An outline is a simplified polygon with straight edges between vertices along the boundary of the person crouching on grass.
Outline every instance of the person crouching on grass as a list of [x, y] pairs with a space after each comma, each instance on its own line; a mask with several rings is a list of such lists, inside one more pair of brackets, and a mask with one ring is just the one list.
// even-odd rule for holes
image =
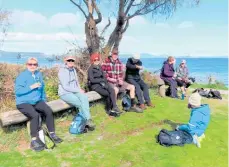
[[39, 127], [39, 118], [41, 113], [46, 119], [46, 124], [51, 136], [55, 143], [59, 143], [63, 140], [59, 138], [55, 133], [53, 113], [51, 108], [45, 103], [46, 99], [45, 87], [42, 75], [37, 69], [38, 65], [38, 60], [35, 58], [29, 58], [26, 64], [27, 69], [19, 74], [16, 79], [15, 84], [16, 106], [19, 111], [23, 114], [30, 119], [30, 133], [32, 140], [30, 145], [31, 149], [35, 151], [39, 151], [44, 150], [45, 146], [43, 142], [39, 139], [38, 135]]
[[192, 109], [191, 110], [191, 113], [189, 123], [187, 124], [181, 125], [176, 128], [176, 129], [185, 131], [191, 134], [193, 138], [193, 143], [197, 145], [197, 147], [201, 148], [201, 143], [200, 143], [205, 136], [204, 132], [205, 132], [209, 124], [210, 118], [210, 109], [208, 104], [201, 104], [201, 97], [197, 91], [191, 95], [188, 102], [188, 108]]

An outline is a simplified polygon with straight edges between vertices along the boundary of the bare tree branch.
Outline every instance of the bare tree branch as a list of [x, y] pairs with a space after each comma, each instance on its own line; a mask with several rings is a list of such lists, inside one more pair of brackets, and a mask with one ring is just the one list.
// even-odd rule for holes
[[95, 19], [95, 23], [97, 24], [101, 22], [102, 20], [102, 16], [100, 11], [96, 4], [95, 0], [92, 0], [92, 4], [98, 16], [98, 19]]
[[111, 24], [110, 18], [108, 18], [108, 23], [104, 28], [102, 31], [100, 36], [102, 36]]
[[132, 6], [132, 4], [133, 4], [135, 0], [131, 0], [129, 3], [129, 4], [125, 12], [125, 15], [127, 15], [129, 11]]
[[126, 22], [124, 29], [122, 30], [122, 34], [126, 31], [129, 26], [129, 18]]
[[79, 8], [84, 15], [87, 20], [87, 16], [84, 10], [83, 10], [81, 6], [72, 0], [70, 0], [73, 4]]
[[[138, 10], [133, 14], [129, 16], [126, 18], [127, 20], [133, 18], [133, 17], [141, 15], [145, 15], [156, 10], [157, 9], [162, 6], [171, 1], [169, 0], [165, 0], [164, 2], [157, 5], [153, 8], [150, 8], [150, 5], [149, 4], [145, 4], [142, 8]], [[148, 8], [149, 8], [151, 9], [145, 10]], [[146, 10], [145, 12], [142, 11]]]

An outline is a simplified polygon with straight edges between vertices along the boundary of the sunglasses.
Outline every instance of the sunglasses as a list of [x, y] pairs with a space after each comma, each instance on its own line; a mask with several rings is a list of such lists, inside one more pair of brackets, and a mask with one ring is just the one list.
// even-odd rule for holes
[[67, 60], [67, 62], [74, 62], [76, 61], [72, 59], [68, 59], [70, 60]]
[[33, 64], [31, 63], [27, 63], [28, 66], [33, 66], [37, 67], [39, 65], [37, 63]]

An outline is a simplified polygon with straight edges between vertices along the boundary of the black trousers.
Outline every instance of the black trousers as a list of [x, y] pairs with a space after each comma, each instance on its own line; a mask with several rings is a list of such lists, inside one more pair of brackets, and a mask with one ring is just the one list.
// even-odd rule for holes
[[163, 79], [166, 85], [169, 85], [170, 97], [174, 98], [178, 98], [177, 91], [177, 84], [176, 80], [172, 79], [171, 80], [164, 78], [166, 79]]
[[[140, 104], [144, 104], [144, 100], [147, 102], [147, 103], [151, 101], [149, 95], [149, 89], [147, 85], [142, 79], [133, 79], [129, 78], [128, 77], [127, 82], [135, 86], [135, 92], [137, 97]], [[143, 91], [143, 95], [142, 97], [142, 93]], [[143, 98], [144, 96], [144, 99]]]
[[179, 87], [183, 87], [183, 85], [186, 89], [187, 88], [192, 84], [190, 82], [186, 82], [182, 80], [177, 79], [176, 82], [177, 80], [177, 84]]
[[105, 86], [107, 86], [107, 88], [105, 88], [101, 86], [100, 85], [95, 88], [94, 91], [95, 91], [101, 95], [105, 97], [106, 101], [106, 108], [109, 112], [109, 110], [114, 108], [117, 107], [117, 102], [116, 98], [115, 91], [111, 85], [109, 84]]
[[41, 101], [34, 105], [33, 105], [26, 103], [22, 103], [24, 104], [17, 105], [17, 109], [22, 113], [29, 118], [31, 122], [30, 127], [30, 131], [31, 137], [37, 137], [37, 134], [39, 130], [39, 118], [41, 113], [41, 116], [45, 117], [47, 127], [49, 131], [50, 132], [54, 132], [55, 130], [54, 126], [54, 122], [53, 113], [51, 109], [44, 101]]

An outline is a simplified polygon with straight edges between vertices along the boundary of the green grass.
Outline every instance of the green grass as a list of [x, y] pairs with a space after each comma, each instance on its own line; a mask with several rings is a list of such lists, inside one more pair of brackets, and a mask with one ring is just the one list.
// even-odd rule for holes
[[222, 90], [228, 90], [228, 86], [227, 88], [223, 83], [218, 82], [215, 84], [205, 84], [195, 83], [192, 85], [190, 86], [193, 88], [208, 88]]
[[[209, 100], [204, 98], [204, 102], [208, 102], [211, 107], [211, 121], [209, 127], [206, 132], [206, 137], [203, 141], [201, 150], [192, 144], [181, 147], [163, 147], [156, 143], [155, 137], [162, 128], [172, 129], [173, 123], [185, 123], [188, 121], [190, 112], [186, 107], [187, 101], [176, 100], [168, 98], [162, 98], [153, 95], [152, 99], [156, 105], [156, 109], [148, 109], [143, 114], [131, 113], [126, 113], [118, 118], [110, 118], [105, 113], [102, 104], [98, 104], [92, 107], [92, 115], [97, 127], [95, 131], [85, 134], [76, 136], [68, 134], [68, 125], [73, 116], [70, 116], [64, 120], [58, 119], [56, 121], [57, 134], [65, 140], [53, 150], [48, 150], [38, 153], [32, 151], [28, 149], [18, 152], [18, 145], [17, 141], [23, 139], [29, 146], [29, 139], [25, 127], [20, 127], [15, 130], [10, 130], [10, 133], [1, 132], [0, 144], [6, 148], [6, 151], [2, 151], [0, 157], [0, 167], [7, 167], [22, 166], [28, 167], [32, 166], [53, 167], [68, 167], [72, 166], [93, 167], [171, 167], [224, 167], [228, 166], [228, 137], [228, 132], [227, 101]], [[165, 122], [171, 122], [170, 124]]]

